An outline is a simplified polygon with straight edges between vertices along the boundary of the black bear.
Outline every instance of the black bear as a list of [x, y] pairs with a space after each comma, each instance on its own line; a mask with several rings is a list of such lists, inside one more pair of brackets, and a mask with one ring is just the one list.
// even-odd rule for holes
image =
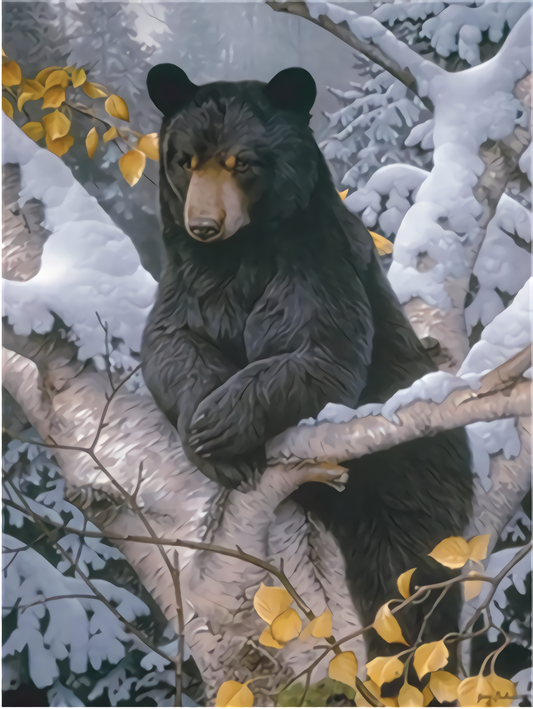
[[[235, 486], [261, 466], [265, 441], [305, 418], [314, 417], [329, 402], [355, 407], [368, 402], [381, 402], [435, 368], [406, 318], [382, 270], [371, 236], [358, 219], [344, 207], [308, 123], [316, 94], [315, 82], [306, 70], [294, 68], [282, 71], [267, 84], [256, 81], [195, 86], [180, 68], [164, 63], [153, 68], [148, 75], [148, 93], [164, 115], [160, 136], [160, 202], [168, 262], [161, 279], [158, 296], [145, 331], [142, 350], [144, 379], [159, 407], [178, 430], [188, 455], [204, 473], [226, 486]], [[462, 534], [471, 508], [472, 486], [469, 449], [462, 429], [407, 443], [345, 464], [351, 470], [344, 492], [316, 483], [303, 486], [294, 497], [307, 512], [315, 513], [334, 534], [344, 555], [351, 593], [365, 625], [372, 622], [380, 605], [397, 595], [396, 578], [407, 569], [418, 567], [412, 581], [418, 585], [444, 579], [447, 573], [426, 555], [445, 537]], [[425, 624], [424, 640], [456, 630], [461, 597], [455, 585]], [[400, 618], [406, 640], [413, 644], [433, 598], [413, 607]], [[388, 645], [374, 632], [369, 640], [369, 655], [397, 653], [403, 646]]]

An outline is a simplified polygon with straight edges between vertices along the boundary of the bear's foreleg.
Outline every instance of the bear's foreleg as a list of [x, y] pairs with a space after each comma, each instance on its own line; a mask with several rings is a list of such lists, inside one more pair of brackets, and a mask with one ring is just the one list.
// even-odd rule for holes
[[357, 400], [364, 383], [365, 363], [362, 356], [358, 366], [342, 366], [325, 348], [308, 345], [292, 353], [275, 356], [252, 363], [236, 374], [206, 398], [199, 406], [192, 420], [189, 444], [198, 455], [214, 456], [228, 460], [236, 456], [245, 454], [263, 445], [267, 440], [303, 419], [315, 416], [330, 401], [347, 404]]

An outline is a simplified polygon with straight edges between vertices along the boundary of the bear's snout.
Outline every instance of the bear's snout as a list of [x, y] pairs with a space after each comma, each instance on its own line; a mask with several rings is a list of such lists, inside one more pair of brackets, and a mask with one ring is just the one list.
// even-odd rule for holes
[[216, 221], [215, 219], [199, 217], [189, 220], [189, 232], [194, 236], [203, 241], [206, 241], [219, 236], [222, 231], [223, 225], [223, 221]]
[[232, 236], [243, 226], [249, 223], [248, 206], [248, 199], [240, 188], [233, 172], [217, 161], [213, 159], [200, 166], [194, 165], [187, 192], [184, 213], [185, 226], [188, 232], [194, 239], [204, 242], [210, 242], [224, 240]]

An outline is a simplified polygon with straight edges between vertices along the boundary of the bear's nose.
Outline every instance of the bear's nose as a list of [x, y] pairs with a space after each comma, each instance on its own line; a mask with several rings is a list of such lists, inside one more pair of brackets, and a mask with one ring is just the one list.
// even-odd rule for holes
[[219, 234], [222, 228], [222, 224], [210, 218], [196, 218], [189, 221], [189, 229], [191, 233], [199, 239], [203, 240], [207, 240]]

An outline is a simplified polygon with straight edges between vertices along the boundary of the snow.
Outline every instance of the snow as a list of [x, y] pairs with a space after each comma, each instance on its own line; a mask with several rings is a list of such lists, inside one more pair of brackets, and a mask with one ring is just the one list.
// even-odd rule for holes
[[490, 222], [473, 271], [479, 282], [479, 289], [473, 301], [465, 311], [465, 316], [469, 334], [474, 325], [480, 321], [484, 325], [490, 323], [496, 315], [504, 310], [504, 305], [495, 288], [514, 296], [531, 275], [531, 262], [528, 253], [516, 244], [508, 234], [515, 234], [526, 242], [530, 242], [532, 225], [531, 212], [507, 195], [503, 195], [499, 203], [495, 216]]
[[[364, 187], [349, 195], [344, 201], [345, 206], [355, 214], [363, 213], [362, 218], [364, 224], [369, 228], [374, 227], [379, 215], [379, 224], [382, 232], [387, 236], [397, 231], [403, 218], [410, 208], [420, 186], [428, 176], [428, 172], [413, 165], [389, 165], [381, 168], [372, 175]], [[387, 209], [382, 211], [382, 198], [388, 195], [389, 199], [386, 204]]]
[[[528, 554], [518, 562], [499, 584], [490, 605], [492, 620], [495, 626], [500, 627], [504, 621], [504, 616], [500, 609], [504, 608], [509, 604], [504, 591], [513, 586], [523, 596], [526, 592], [525, 579], [528, 573], [531, 573], [531, 555]], [[521, 547], [508, 548], [492, 554], [486, 568], [485, 574], [490, 577], [496, 577], [516, 555]], [[484, 584], [480, 595], [476, 600], [477, 608], [482, 603], [490, 589], [489, 584]], [[488, 632], [489, 642], [496, 643], [498, 636], [498, 629], [490, 628]]]
[[[531, 331], [533, 320], [531, 293], [531, 277], [516, 296], [506, 310], [495, 317], [483, 330], [480, 341], [476, 343], [466, 358], [458, 373], [459, 377], [484, 374], [496, 368], [526, 348], [531, 342]], [[467, 429], [473, 457], [474, 470], [479, 476], [485, 490], [490, 489], [489, 471], [490, 467], [490, 457], [501, 450], [507, 459], [517, 455], [520, 451], [520, 443], [514, 419], [507, 419], [488, 423], [482, 422], [471, 424]]]
[[395, 61], [403, 68], [408, 68], [417, 81], [420, 96], [427, 96], [431, 80], [442, 73], [442, 69], [436, 65], [424, 59], [405, 44], [400, 41], [375, 18], [366, 16], [362, 16], [355, 12], [331, 3], [312, 2], [307, 5], [311, 16], [316, 19], [321, 15], [327, 15], [333, 22], [338, 23], [346, 22], [349, 28], [358, 39], [364, 43], [371, 42], [377, 46], [389, 57]]
[[[17, 626], [4, 644], [3, 656], [9, 656], [28, 648], [30, 677], [38, 688], [50, 686], [59, 676], [58, 662], [68, 657], [72, 672], [86, 672], [88, 661], [95, 669], [99, 669], [103, 661], [118, 662], [125, 654], [124, 643], [130, 640], [129, 634], [124, 631], [122, 623], [98, 600], [75, 598], [46, 602], [45, 598], [61, 595], [93, 594], [82, 579], [65, 576], [41, 555], [31, 548], [16, 553], [17, 548], [25, 546], [18, 540], [4, 533], [4, 581], [3, 590], [5, 606], [26, 605], [39, 601], [44, 602], [18, 612]], [[148, 607], [139, 599], [127, 590], [116, 587], [107, 581], [95, 579], [93, 583], [106, 598], [115, 602], [118, 611], [130, 620], [149, 613]], [[40, 628], [40, 620], [47, 610], [49, 615], [49, 622], [43, 634]], [[93, 613], [90, 620], [87, 612]]]
[[497, 316], [483, 330], [480, 341], [474, 346], [467, 356], [458, 373], [459, 377], [471, 373], [481, 374], [496, 368], [527, 347], [531, 342], [531, 337], [533, 318], [531, 292], [533, 279], [529, 278], [525, 284], [505, 311]]
[[123, 340], [123, 355], [127, 358], [127, 349], [139, 351], [144, 323], [155, 297], [156, 282], [141, 266], [139, 257], [129, 238], [113, 222], [92, 197], [88, 195], [61, 160], [48, 151], [39, 147], [4, 115], [3, 120], [4, 140], [3, 163], [16, 162], [20, 163], [22, 184], [21, 203], [33, 198], [41, 200], [45, 210], [44, 226], [52, 232], [43, 249], [41, 270], [27, 282], [3, 281], [4, 311], [16, 334], [29, 335], [32, 330], [42, 334], [52, 330], [55, 313], [69, 326], [78, 338], [78, 358], [83, 360], [105, 352], [105, 336], [96, 316], [97, 311], [104, 322], [108, 322], [110, 336]]
[[[521, 102], [512, 95], [515, 85], [531, 64], [529, 48], [529, 25], [525, 17], [513, 30], [497, 56], [480, 66], [456, 74], [440, 73], [431, 80], [428, 93], [435, 106], [433, 137], [435, 146], [433, 170], [420, 187], [414, 204], [403, 220], [395, 240], [394, 260], [389, 271], [389, 278], [401, 303], [418, 296], [430, 304], [446, 310], [456, 304], [454, 299], [458, 297], [451, 284], [462, 278], [468, 278], [483, 231], [478, 223], [484, 211], [472, 191], [485, 167], [479, 156], [479, 148], [487, 139], [498, 140], [509, 135], [517, 124], [524, 120]], [[420, 273], [417, 268], [417, 258], [424, 251], [436, 264], [430, 269]], [[491, 313], [496, 311], [493, 303]]]

